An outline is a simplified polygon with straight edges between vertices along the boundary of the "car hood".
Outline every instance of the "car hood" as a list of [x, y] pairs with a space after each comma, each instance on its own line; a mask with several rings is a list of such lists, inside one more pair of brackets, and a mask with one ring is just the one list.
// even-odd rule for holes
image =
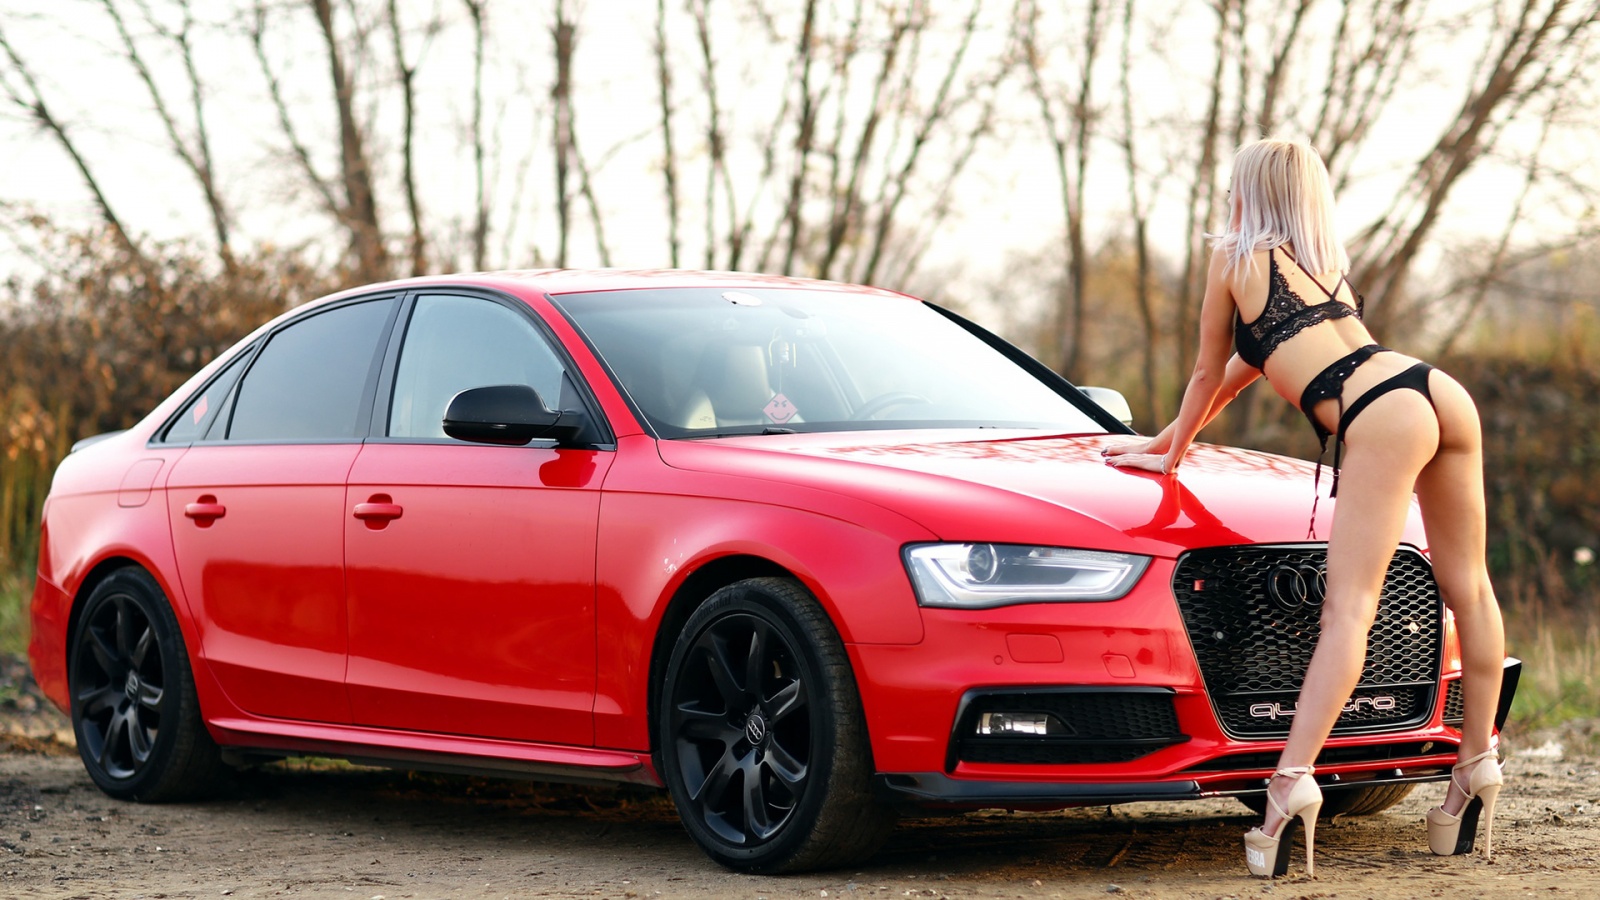
[[[1312, 463], [1249, 450], [1203, 444], [1193, 445], [1179, 471], [1169, 476], [1108, 466], [1099, 451], [1124, 437], [1112, 435], [1068, 437], [981, 431], [904, 431], [736, 437], [713, 440], [659, 442], [662, 459], [672, 467], [767, 479], [846, 494], [892, 509], [948, 540], [1006, 542], [1052, 542], [1169, 556], [1197, 547], [1326, 539], [1335, 502], [1325, 496], [1330, 479], [1324, 472], [1315, 538], [1307, 537], [1314, 501]], [[1420, 525], [1414, 510], [1405, 539], [1423, 547]]]

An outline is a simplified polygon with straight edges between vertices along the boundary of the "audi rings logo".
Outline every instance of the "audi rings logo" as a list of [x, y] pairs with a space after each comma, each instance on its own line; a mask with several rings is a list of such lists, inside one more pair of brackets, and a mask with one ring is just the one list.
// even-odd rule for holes
[[1269, 597], [1282, 608], [1293, 611], [1308, 607], [1318, 608], [1323, 604], [1326, 594], [1326, 567], [1307, 564], [1293, 565], [1285, 563], [1275, 567], [1267, 575], [1266, 590]]

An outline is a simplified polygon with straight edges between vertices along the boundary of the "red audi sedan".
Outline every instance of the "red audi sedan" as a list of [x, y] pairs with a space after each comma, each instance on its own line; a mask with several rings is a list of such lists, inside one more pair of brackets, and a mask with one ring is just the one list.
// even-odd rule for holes
[[[237, 763], [296, 754], [534, 778], [665, 786], [693, 839], [719, 864], [773, 873], [848, 863], [874, 852], [902, 808], [1047, 808], [1230, 795], [1259, 806], [1317, 633], [1325, 544], [1305, 537], [1314, 488], [1307, 463], [1237, 449], [1197, 446], [1176, 478], [1108, 468], [1098, 451], [1128, 427], [1047, 368], [961, 316], [901, 294], [833, 283], [724, 273], [532, 271], [416, 279], [351, 290], [285, 313], [221, 356], [130, 430], [82, 441], [59, 467], [45, 510], [30, 653], [39, 684], [71, 716], [87, 773], [110, 796], [150, 802], [203, 796]], [[1317, 766], [1331, 809], [1371, 813], [1397, 802], [1415, 782], [1445, 778], [1460, 736], [1459, 652], [1414, 518], [1391, 566], [1364, 673]], [[1510, 660], [1501, 716], [1516, 682]]]

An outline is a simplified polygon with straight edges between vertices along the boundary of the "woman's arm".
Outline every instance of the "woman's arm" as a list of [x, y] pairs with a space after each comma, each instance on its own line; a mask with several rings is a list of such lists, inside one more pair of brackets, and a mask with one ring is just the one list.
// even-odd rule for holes
[[[1222, 385], [1201, 426], [1202, 430], [1214, 420], [1230, 402], [1236, 398], [1242, 391], [1261, 376], [1261, 371], [1247, 364], [1235, 353], [1227, 362]], [[1155, 436], [1135, 441], [1107, 446], [1103, 452], [1106, 457], [1140, 453], [1164, 454], [1170, 449], [1172, 435], [1177, 424], [1175, 419]]]
[[[1220, 250], [1213, 252], [1208, 273], [1207, 286], [1200, 317], [1200, 346], [1194, 369], [1177, 416], [1168, 428], [1150, 442], [1150, 454], [1124, 453], [1107, 459], [1114, 465], [1142, 468], [1166, 474], [1177, 468], [1200, 429], [1210, 422], [1243, 386], [1254, 380], [1255, 374], [1241, 361], [1230, 360], [1232, 319], [1235, 307], [1227, 273], [1225, 256]], [[1236, 379], [1239, 385], [1231, 393], [1224, 392]], [[1167, 445], [1160, 448], [1158, 440]]]

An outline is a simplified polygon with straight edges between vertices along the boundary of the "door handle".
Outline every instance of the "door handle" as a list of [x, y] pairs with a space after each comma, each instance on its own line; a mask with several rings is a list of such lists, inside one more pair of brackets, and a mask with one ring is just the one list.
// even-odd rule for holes
[[226, 507], [218, 502], [213, 495], [203, 495], [193, 502], [186, 505], [184, 511], [185, 517], [195, 520], [197, 524], [204, 526], [217, 519], [226, 515]]
[[372, 495], [367, 502], [359, 503], [354, 506], [353, 513], [355, 518], [366, 521], [371, 524], [400, 518], [403, 514], [403, 507], [392, 502], [392, 498], [385, 494]]

